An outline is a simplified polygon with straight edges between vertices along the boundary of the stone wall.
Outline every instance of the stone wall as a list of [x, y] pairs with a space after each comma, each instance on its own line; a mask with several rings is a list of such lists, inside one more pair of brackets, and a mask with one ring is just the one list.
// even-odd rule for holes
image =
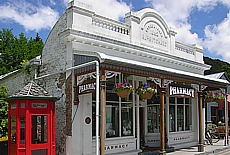
[[16, 92], [22, 88], [31, 80], [31, 76], [26, 72], [22, 70], [19, 70], [15, 72], [10, 74], [7, 76], [1, 79], [0, 80], [0, 86], [6, 86], [8, 89], [8, 95], [10, 96], [14, 94]]
[[64, 13], [57, 22], [54, 26], [49, 35], [47, 39], [44, 47], [42, 53], [42, 64], [39, 71], [38, 77], [40, 77], [46, 75], [52, 74], [52, 75], [42, 78], [37, 81], [40, 86], [44, 88], [52, 95], [56, 97], [60, 98], [56, 103], [56, 146], [57, 154], [60, 155], [65, 155], [66, 141], [66, 87], [66, 71], [65, 73], [66, 67], [66, 44], [61, 42], [59, 38], [58, 34], [66, 29], [67, 19], [66, 13]]

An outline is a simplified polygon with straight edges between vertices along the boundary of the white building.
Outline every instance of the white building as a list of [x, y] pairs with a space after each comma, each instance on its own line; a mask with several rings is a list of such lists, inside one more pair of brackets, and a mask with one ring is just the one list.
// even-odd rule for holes
[[[37, 82], [53, 95], [61, 99], [56, 102], [57, 116], [57, 153], [69, 155], [92, 155], [97, 154], [101, 149], [102, 154], [120, 154], [131, 155], [138, 154], [143, 146], [151, 148], [160, 148], [160, 153], [165, 155], [165, 142], [169, 146], [176, 148], [181, 148], [199, 145], [198, 150], [202, 151], [203, 147], [202, 124], [202, 100], [201, 91], [207, 86], [221, 88], [226, 88], [228, 82], [225, 80], [205, 77], [203, 72], [211, 67], [203, 63], [203, 49], [196, 45], [186, 45], [175, 40], [176, 31], [171, 29], [161, 15], [152, 9], [144, 9], [137, 12], [130, 12], [125, 15], [125, 23], [115, 21], [99, 15], [92, 11], [91, 6], [75, 1], [70, 2], [66, 11], [57, 22], [50, 33], [44, 47], [41, 59], [41, 66], [39, 70]], [[99, 61], [100, 71], [100, 75], [101, 83], [107, 86], [100, 89], [100, 100], [99, 104], [101, 109], [99, 115], [101, 119], [99, 126], [96, 126], [97, 111], [96, 92], [90, 92], [82, 94], [77, 89], [73, 90], [72, 86], [81, 85], [85, 82], [89, 82], [95, 80], [95, 63], [89, 66], [71, 70], [69, 68], [93, 61]], [[141, 100], [135, 90], [130, 94], [128, 98], [122, 99], [117, 96], [113, 91], [113, 85], [119, 82], [129, 82], [136, 88], [143, 83], [147, 83], [157, 88], [158, 93], [152, 98], [148, 100]], [[99, 140], [97, 134], [99, 128], [102, 135]], [[100, 143], [95, 143], [98, 139]]]

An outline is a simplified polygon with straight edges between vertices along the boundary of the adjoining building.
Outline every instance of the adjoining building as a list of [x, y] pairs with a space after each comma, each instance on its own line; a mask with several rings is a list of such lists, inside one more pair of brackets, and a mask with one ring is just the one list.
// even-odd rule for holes
[[[93, 12], [91, 6], [75, 1], [71, 1], [66, 11], [55, 24], [48, 37], [41, 56], [41, 64], [36, 75], [36, 82], [54, 96], [61, 98], [56, 103], [56, 110], [57, 154], [81, 155], [98, 154], [116, 154], [131, 155], [138, 154], [144, 146], [153, 149], [160, 148], [160, 154], [165, 154], [166, 147], [182, 148], [198, 145], [198, 151], [203, 151], [203, 131], [204, 127], [202, 118], [203, 114], [202, 110], [203, 92], [206, 87], [226, 89], [228, 84], [227, 80], [208, 77], [204, 76], [204, 71], [210, 69], [209, 65], [204, 64], [202, 47], [195, 45], [186, 45], [175, 40], [176, 31], [170, 28], [162, 16], [152, 9], [144, 9], [137, 12], [130, 12], [125, 15], [124, 23], [113, 20], [97, 14]], [[157, 89], [157, 94], [150, 99], [141, 100], [134, 89], [127, 98], [119, 98], [112, 88], [117, 83], [131, 83], [135, 89], [142, 84], [147, 83]], [[96, 65], [98, 61], [99, 66], [100, 80], [100, 92], [97, 88], [98, 84]], [[3, 86], [8, 79], [4, 77], [0, 79]], [[100, 94], [99, 103], [97, 91]], [[100, 116], [100, 125], [97, 121]], [[86, 62], [89, 66], [83, 66]], [[97, 112], [100, 105], [100, 113]]]

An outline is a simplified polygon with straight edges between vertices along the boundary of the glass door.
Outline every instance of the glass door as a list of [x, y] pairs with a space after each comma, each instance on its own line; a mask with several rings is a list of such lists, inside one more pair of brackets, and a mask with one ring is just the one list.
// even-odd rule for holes
[[49, 135], [52, 133], [50, 133], [49, 124], [50, 120], [49, 115], [31, 115], [31, 144], [32, 148], [31, 149], [32, 151], [32, 155], [48, 155], [50, 151], [49, 146], [50, 146], [49, 142], [50, 143]]

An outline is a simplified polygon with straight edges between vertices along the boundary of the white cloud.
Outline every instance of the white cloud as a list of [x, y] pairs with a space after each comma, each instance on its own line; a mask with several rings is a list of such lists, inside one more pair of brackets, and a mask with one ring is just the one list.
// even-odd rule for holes
[[205, 33], [206, 37], [204, 41], [204, 45], [208, 50], [209, 52], [214, 54], [217, 55], [222, 56], [223, 60], [230, 62], [230, 42], [229, 44], [230, 38], [230, 11], [227, 16], [220, 24], [216, 25], [209, 25], [205, 27]]
[[37, 31], [37, 32], [43, 29], [51, 29], [57, 20], [59, 16], [58, 12], [57, 12], [49, 7], [50, 6], [46, 6], [40, 5], [36, 6], [30, 3], [23, 1], [19, 1], [21, 2], [7, 3], [3, 4], [5, 5], [0, 5], [1, 14], [0, 15], [0, 20], [4, 21], [5, 20], [10, 20], [19, 24], [23, 26], [26, 31]]
[[50, 2], [52, 5], [56, 5], [56, 4], [55, 0], [50, 0]]
[[165, 18], [168, 25], [176, 29], [177, 32], [176, 39], [183, 42], [184, 43], [188, 44], [192, 44], [196, 43], [197, 44], [201, 44], [201, 40], [196, 33], [191, 33], [191, 26], [188, 21], [189, 16], [192, 12], [194, 8], [195, 8], [202, 11], [208, 11], [212, 9], [216, 6], [218, 0], [201, 0], [203, 1], [197, 0], [180, 0], [179, 4], [174, 2], [176, 1], [168, 0], [144, 0], [147, 2], [151, 4], [153, 8], [157, 11]]
[[[104, 16], [110, 18], [117, 20], [122, 17], [131, 10], [131, 5], [126, 4], [126, 3], [121, 0], [117, 1], [118, 0], [77, 0], [81, 2], [92, 6], [92, 10], [96, 12], [96, 13]], [[64, 3], [67, 3], [71, 0], [63, 0]]]
[[195, 43], [201, 45], [208, 50], [209, 53], [213, 53], [213, 55], [220, 56], [226, 61], [230, 61], [230, 46], [229, 42], [230, 38], [230, 12], [227, 17], [220, 23], [215, 24], [217, 25], [212, 25], [206, 26], [205, 31], [206, 38], [199, 38], [196, 33], [191, 33], [191, 25], [189, 22], [189, 17], [192, 12], [196, 9], [199, 11], [207, 12], [215, 8], [218, 3], [222, 4], [229, 8], [230, 8], [230, 1], [228, 0], [181, 0], [177, 3], [171, 0], [144, 0], [151, 4], [153, 8], [161, 14], [165, 18], [168, 25], [174, 27], [177, 32], [176, 39], [182, 42], [187, 44], [191, 44]]

